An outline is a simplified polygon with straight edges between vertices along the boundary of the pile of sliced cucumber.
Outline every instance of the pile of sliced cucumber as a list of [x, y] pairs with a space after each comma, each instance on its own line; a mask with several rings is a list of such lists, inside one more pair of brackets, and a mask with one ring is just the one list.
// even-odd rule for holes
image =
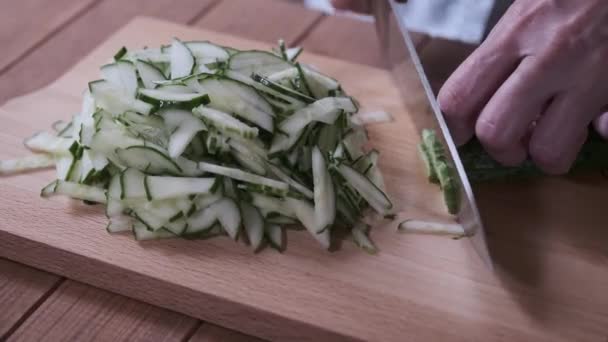
[[376, 250], [369, 238], [369, 227], [360, 221], [368, 209], [385, 216], [391, 216], [392, 203], [386, 195], [376, 150], [365, 151], [367, 136], [361, 120], [353, 120], [353, 115], [358, 112], [358, 103], [346, 94], [338, 82], [309, 66], [296, 62], [301, 48], [286, 49], [282, 41], [274, 51], [242, 51], [204, 41], [183, 42], [175, 38], [170, 45], [139, 50], [121, 49], [110, 63], [101, 67], [102, 79], [90, 82], [83, 96], [82, 109], [69, 123], [59, 122], [53, 125], [55, 133], [41, 132], [26, 140], [24, 145], [38, 154], [20, 159], [0, 162], [0, 174], [55, 166], [58, 178], [42, 190], [42, 196], [64, 195], [91, 203], [104, 203], [109, 221], [107, 229], [110, 233], [133, 232], [137, 240], [178, 237], [198, 239], [224, 235], [248, 242], [255, 251], [267, 244], [281, 250], [285, 247], [285, 229], [303, 227], [326, 249], [330, 248], [333, 238], [349, 233], [355, 243], [371, 253]]

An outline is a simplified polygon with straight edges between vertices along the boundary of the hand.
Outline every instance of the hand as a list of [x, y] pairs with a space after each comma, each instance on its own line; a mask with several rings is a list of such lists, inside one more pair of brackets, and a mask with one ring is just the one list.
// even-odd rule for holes
[[440, 105], [457, 143], [464, 143], [475, 134], [490, 154], [498, 161], [507, 165], [517, 165], [529, 156], [544, 171], [551, 174], [560, 174], [568, 171], [586, 138], [588, 125], [593, 121], [598, 132], [608, 139], [608, 113], [601, 115], [608, 110], [608, 3], [604, 0], [516, 0], [482, 45], [459, 67], [439, 92]]

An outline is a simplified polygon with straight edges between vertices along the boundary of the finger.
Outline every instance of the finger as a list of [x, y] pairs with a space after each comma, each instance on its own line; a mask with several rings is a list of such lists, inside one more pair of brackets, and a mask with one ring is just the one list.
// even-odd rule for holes
[[336, 9], [349, 10], [361, 13], [368, 13], [371, 11], [370, 2], [367, 0], [332, 0], [332, 4]]
[[439, 92], [438, 99], [441, 108], [456, 143], [461, 144], [470, 139], [474, 133], [475, 122], [482, 109], [500, 86], [514, 70], [518, 62], [518, 57], [514, 49], [509, 46], [500, 42], [487, 40], [477, 49], [461, 64], [445, 83]]
[[483, 109], [475, 125], [475, 133], [488, 152], [498, 161], [504, 164], [516, 165], [524, 161], [527, 155], [527, 147], [523, 141], [532, 124], [540, 115], [550, 95], [543, 85], [543, 71], [538, 69], [535, 60], [526, 58], [501, 86]]
[[608, 140], [608, 112], [604, 113], [594, 120], [594, 127], [595, 129], [603, 138]]
[[589, 125], [597, 112], [592, 104], [589, 104], [588, 97], [567, 93], [556, 97], [538, 122], [532, 136], [529, 147], [532, 160], [545, 172], [551, 174], [563, 174], [568, 172], [579, 151], [587, 137]]

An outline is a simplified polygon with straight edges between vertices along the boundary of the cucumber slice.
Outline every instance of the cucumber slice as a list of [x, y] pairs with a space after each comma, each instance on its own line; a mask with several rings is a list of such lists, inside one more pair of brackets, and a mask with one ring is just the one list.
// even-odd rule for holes
[[206, 172], [227, 177], [245, 182], [262, 186], [264, 188], [271, 188], [280, 193], [285, 194], [288, 192], [289, 188], [288, 184], [268, 178], [249, 173], [235, 168], [227, 167], [205, 162], [200, 162], [198, 165], [200, 170]]
[[272, 224], [266, 224], [265, 229], [265, 234], [271, 246], [281, 252], [285, 249], [285, 245], [284, 232], [280, 225]]
[[209, 104], [209, 96], [205, 94], [193, 93], [178, 93], [156, 89], [144, 89], [140, 88], [138, 91], [139, 97], [144, 101], [150, 104], [157, 105], [168, 103], [175, 103], [190, 107], [195, 107], [202, 104]]
[[328, 229], [323, 230], [317, 225], [314, 208], [309, 202], [292, 198], [286, 198], [285, 202], [293, 211], [298, 219], [309, 232], [321, 245], [325, 249], [329, 249], [331, 243], [330, 238], [330, 234]]
[[284, 171], [280, 167], [275, 165], [271, 163], [267, 163], [267, 166], [272, 174], [276, 176], [279, 179], [286, 183], [291, 187], [309, 199], [313, 199], [314, 196], [312, 191], [305, 186], [293, 179]]
[[24, 140], [25, 147], [34, 152], [39, 152], [53, 154], [65, 154], [69, 153], [69, 148], [73, 145], [74, 141], [68, 138], [59, 137], [47, 132], [40, 132], [35, 134], [31, 137]]
[[215, 178], [186, 178], [162, 176], [145, 176], [146, 191], [149, 199], [157, 200], [168, 199], [182, 196], [211, 193], [211, 190], [216, 180]]
[[326, 229], [334, 223], [336, 210], [336, 198], [334, 190], [333, 182], [330, 175], [324, 158], [319, 148], [315, 146], [312, 151], [312, 166], [314, 185], [314, 203], [315, 217], [317, 225], [321, 231]]
[[145, 181], [146, 176], [141, 172], [133, 168], [129, 168], [122, 172], [120, 180], [121, 190], [121, 200], [137, 200], [141, 201], [146, 199], [150, 199], [147, 192]]
[[50, 155], [46, 154], [41, 154], [24, 157], [18, 159], [4, 160], [0, 160], [0, 175], [6, 175], [23, 172], [53, 167], [55, 164], [54, 158]]
[[146, 115], [150, 114], [153, 108], [151, 104], [136, 99], [121, 88], [115, 86], [109, 82], [102, 80], [89, 82], [89, 89], [93, 98], [98, 106], [103, 109], [114, 115], [119, 115], [128, 111], [132, 111]]
[[249, 204], [245, 202], [240, 202], [239, 205], [244, 228], [247, 234], [248, 239], [251, 245], [254, 250], [258, 250], [261, 246], [263, 241], [264, 235], [264, 220], [261, 214], [256, 208]]
[[106, 229], [110, 233], [116, 233], [131, 232], [133, 229], [133, 219], [129, 217], [125, 216], [116, 216], [118, 217], [113, 217], [109, 219]]
[[160, 229], [156, 231], [149, 230], [147, 226], [143, 223], [139, 221], [136, 221], [133, 226], [133, 232], [134, 236], [137, 241], [156, 240], [162, 239], [171, 238], [175, 237], [175, 235], [169, 231], [164, 229]]
[[340, 164], [337, 169], [340, 174], [369, 204], [374, 210], [383, 215], [389, 214], [392, 208], [392, 204], [384, 192], [383, 192], [366, 177], [352, 168], [344, 164]]
[[161, 70], [151, 63], [141, 60], [137, 60], [135, 63], [136, 68], [145, 88], [153, 89], [157, 86], [155, 82], [163, 81], [167, 80]]
[[193, 202], [194, 203], [196, 208], [199, 210], [203, 209], [209, 206], [222, 199], [223, 195], [218, 192], [214, 192], [216, 193], [209, 194], [205, 194], [197, 195]]
[[175, 84], [168, 84], [164, 85], [160, 85], [155, 89], [164, 92], [173, 93], [190, 94], [193, 92], [192, 91], [189, 87], [185, 85]]
[[370, 254], [377, 254], [378, 250], [371, 240], [368, 235], [369, 230], [369, 226], [362, 223], [358, 223], [351, 229], [351, 233], [353, 241], [356, 245], [365, 251]]
[[166, 154], [154, 148], [146, 146], [131, 146], [124, 149], [117, 149], [116, 154], [121, 162], [127, 167], [136, 169], [151, 175], [160, 175], [167, 174], [178, 175], [183, 173], [183, 172], [179, 165]]
[[236, 119], [230, 115], [221, 111], [210, 108], [199, 106], [192, 111], [201, 117], [207, 123], [217, 128], [218, 130], [236, 133], [245, 138], [250, 139], [254, 138], [258, 136], [258, 129], [247, 125]]
[[232, 239], [236, 239], [241, 222], [241, 218], [239, 210], [235, 202], [229, 198], [223, 198], [204, 209], [198, 211], [188, 218], [188, 227], [186, 233], [189, 234], [193, 234], [202, 232], [211, 228], [216, 221], [219, 221], [223, 228]]
[[191, 75], [194, 69], [195, 64], [195, 60], [193, 55], [189, 48], [183, 43], [177, 39], [173, 39], [169, 53], [170, 57], [171, 73], [171, 79], [175, 79]]
[[207, 130], [207, 128], [202, 121], [194, 116], [191, 112], [177, 109], [170, 109], [162, 111], [161, 115], [164, 119], [166, 124], [171, 127], [175, 127], [176, 129], [171, 135], [169, 143], [169, 155], [173, 158], [180, 156], [199, 131]]
[[409, 233], [422, 234], [437, 235], [448, 236], [452, 237], [456, 239], [461, 238], [467, 235], [462, 225], [458, 224], [452, 224], [435, 222], [418, 220], [407, 220], [400, 223], [398, 227], [398, 231], [402, 233]]
[[256, 193], [251, 193], [252, 200], [252, 204], [256, 207], [267, 212], [279, 214], [283, 216], [292, 218], [296, 218], [295, 212], [285, 201], [285, 200], [274, 197], [271, 197]]
[[274, 126], [273, 119], [274, 113], [269, 103], [253, 88], [243, 83], [226, 78], [214, 77], [209, 77], [199, 81], [202, 92], [208, 94], [211, 100], [207, 106], [228, 113], [232, 113], [260, 127], [269, 132], [274, 131]]
[[232, 70], [248, 77], [255, 73], [263, 76], [267, 76], [274, 73], [293, 67], [293, 65], [282, 58], [272, 53], [264, 51], [257, 51], [244, 51], [234, 54], [229, 61], [229, 68]]
[[315, 121], [322, 122], [326, 124], [333, 124], [343, 111], [350, 112], [355, 112], [357, 109], [351, 98], [341, 97], [343, 98], [335, 98], [331, 97], [322, 99], [315, 102], [304, 108], [297, 111], [291, 116], [284, 120], [279, 126], [279, 130], [287, 135], [279, 134], [275, 135], [270, 151], [270, 153], [274, 153], [287, 150], [296, 143], [306, 126]]
[[120, 60], [114, 63], [105, 65], [101, 67], [101, 74], [104, 79], [113, 85], [123, 90], [127, 94], [134, 98], [136, 94], [138, 86], [138, 80], [135, 66], [130, 61]]
[[334, 79], [305, 66], [301, 65], [302, 71], [310, 90], [312, 94], [315, 98], [324, 98], [332, 95], [332, 91], [334, 93], [340, 90], [341, 88], [340, 84]]
[[308, 104], [313, 103], [315, 99], [307, 95], [294, 90], [272, 81], [269, 79], [260, 75], [254, 73], [251, 77], [254, 81], [262, 84], [265, 86], [285, 95], [303, 102]]
[[105, 190], [100, 188], [67, 181], [59, 180], [55, 182], [54, 188], [50, 192], [50, 188], [43, 190], [42, 197], [48, 197], [52, 195], [65, 195], [72, 198], [84, 200], [97, 203], [106, 204], [106, 194]]
[[271, 102], [276, 106], [281, 107], [285, 110], [296, 110], [305, 106], [305, 103], [294, 98], [286, 95], [255, 81], [248, 75], [246, 76], [234, 71], [228, 70], [224, 74], [231, 79], [243, 83], [252, 87], [259, 91], [261, 95], [265, 97], [266, 101]]
[[226, 49], [218, 45], [205, 41], [190, 41], [185, 43], [193, 55], [199, 62], [207, 63], [219, 61], [227, 61], [230, 57], [230, 55]]

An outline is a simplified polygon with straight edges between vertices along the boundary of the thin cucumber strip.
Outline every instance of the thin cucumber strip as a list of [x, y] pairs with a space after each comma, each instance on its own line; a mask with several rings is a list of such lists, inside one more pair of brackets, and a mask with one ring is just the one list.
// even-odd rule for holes
[[343, 145], [346, 150], [351, 158], [355, 160], [363, 156], [364, 152], [363, 148], [368, 142], [368, 138], [364, 129], [359, 128], [355, 128], [345, 135], [342, 142]]
[[197, 195], [193, 202], [198, 210], [203, 209], [209, 206], [222, 199], [223, 195], [218, 192], [214, 192], [216, 193], [208, 194], [203, 194]]
[[138, 86], [138, 80], [135, 66], [130, 61], [120, 60], [114, 63], [105, 65], [101, 67], [101, 74], [104, 79], [113, 85], [120, 88], [128, 94], [133, 97], [136, 95]]
[[289, 187], [287, 183], [282, 182], [250, 173], [234, 168], [227, 167], [205, 162], [200, 162], [198, 165], [200, 170], [214, 174], [228, 177], [237, 180], [266, 187], [272, 188], [283, 193], [288, 193]]
[[52, 192], [43, 192], [43, 197], [47, 197], [51, 195], [65, 195], [74, 199], [79, 199], [97, 203], [106, 204], [106, 194], [105, 190], [100, 188], [81, 184], [67, 181], [58, 180], [56, 183]]
[[374, 210], [383, 215], [389, 214], [392, 208], [392, 204], [384, 192], [383, 192], [366, 177], [352, 168], [344, 164], [340, 164], [337, 169], [341, 175], [369, 204]]
[[145, 181], [148, 198], [159, 200], [191, 195], [211, 193], [211, 189], [216, 179], [214, 178], [195, 178], [159, 176], [146, 176]]
[[323, 98], [331, 95], [332, 91], [333, 92], [339, 91], [341, 88], [340, 84], [334, 79], [316, 71], [306, 66], [300, 65], [306, 80], [312, 94], [316, 98]]
[[131, 146], [124, 149], [117, 149], [116, 154], [123, 164], [128, 167], [133, 168], [152, 175], [161, 175], [166, 174], [179, 175], [183, 172], [179, 165], [164, 152], [148, 146]]
[[175, 84], [169, 84], [165, 85], [161, 85], [156, 87], [156, 90], [169, 93], [175, 93], [188, 94], [192, 93], [192, 91], [189, 87], [185, 85]]
[[276, 213], [285, 216], [285, 217], [296, 218], [296, 213], [288, 204], [285, 200], [274, 197], [267, 196], [260, 194], [252, 193], [252, 204], [258, 208], [263, 209], [267, 212]]
[[314, 196], [312, 191], [305, 186], [293, 179], [278, 166], [271, 163], [267, 163], [267, 166], [272, 173], [278, 178], [303, 195], [309, 199], [313, 199]]
[[72, 139], [59, 137], [47, 132], [39, 132], [24, 141], [25, 147], [34, 152], [39, 152], [53, 154], [64, 154], [69, 153], [69, 148], [73, 145], [74, 141]]
[[307, 95], [291, 89], [280, 84], [272, 81], [269, 79], [260, 75], [254, 73], [251, 77], [255, 81], [264, 85], [265, 86], [285, 95], [296, 99], [301, 101], [305, 103], [314, 103], [315, 99]]
[[133, 168], [129, 168], [122, 172], [120, 177], [121, 195], [121, 200], [141, 200], [150, 199], [147, 192], [145, 181], [146, 176], [141, 172]]
[[164, 229], [160, 229], [156, 231], [150, 231], [146, 225], [140, 221], [136, 221], [133, 226], [133, 232], [134, 236], [137, 241], [156, 240], [170, 238], [176, 237], [173, 233]]
[[189, 209], [191, 202], [186, 198], [176, 198], [174, 199], [159, 201], [152, 201], [138, 202], [140, 203], [130, 205], [130, 208], [136, 216], [150, 228], [153, 230], [157, 230], [164, 227], [167, 224], [173, 219]]
[[265, 234], [271, 246], [276, 249], [280, 252], [284, 251], [285, 247], [285, 243], [284, 232], [281, 226], [276, 224], [266, 224], [265, 229]]
[[88, 83], [91, 94], [95, 101], [96, 105], [114, 115], [119, 115], [127, 111], [132, 111], [147, 115], [151, 113], [153, 108], [153, 105], [137, 99], [132, 96], [121, 88], [114, 85], [104, 80], [100, 80]]
[[397, 230], [402, 233], [428, 234], [431, 235], [441, 235], [456, 238], [461, 238], [467, 235], [462, 225], [458, 224], [452, 224], [427, 221], [410, 219], [400, 223]]
[[272, 217], [267, 217], [266, 220], [269, 223], [281, 225], [293, 225], [297, 224], [297, 220], [296, 220], [292, 218], [280, 215], [272, 215]]
[[158, 89], [144, 89], [140, 88], [138, 91], [138, 94], [142, 100], [156, 105], [157, 104], [168, 102], [169, 103], [184, 103], [193, 106], [197, 106], [201, 104], [206, 104], [209, 102], [209, 98], [206, 94], [192, 93], [178, 93], [169, 91], [165, 91]]
[[259, 175], [264, 176], [266, 173], [265, 163], [263, 159], [258, 156], [254, 153], [247, 150], [239, 146], [235, 147], [234, 143], [235, 139], [231, 139], [228, 143], [231, 148], [231, 153], [234, 158], [240, 165], [253, 172]]
[[270, 151], [270, 153], [274, 153], [287, 150], [296, 143], [304, 128], [312, 122], [317, 121], [327, 124], [333, 124], [340, 115], [342, 111], [353, 112], [357, 110], [353, 100], [345, 97], [341, 98], [335, 98], [325, 98], [317, 101], [304, 108], [298, 110], [279, 125], [279, 129], [288, 135], [275, 135]]
[[336, 211], [336, 197], [332, 179], [327, 168], [327, 165], [322, 153], [318, 147], [314, 147], [312, 151], [312, 166], [314, 186], [314, 207], [317, 226], [321, 231], [326, 229], [334, 223]]
[[4, 160], [0, 160], [0, 175], [6, 175], [35, 170], [48, 168], [52, 167], [56, 164], [52, 155], [44, 154], [38, 154], [16, 159]]
[[172, 134], [171, 134], [168, 148], [170, 157], [175, 158], [180, 156], [198, 132], [207, 130], [206, 125], [189, 111], [181, 110], [172, 108], [172, 109], [163, 110], [160, 114], [163, 118], [168, 126], [176, 128]]
[[254, 138], [258, 136], [258, 129], [247, 125], [230, 115], [221, 111], [206, 107], [200, 106], [193, 110], [194, 113], [198, 115], [207, 123], [217, 128], [218, 130], [232, 132], [240, 135], [245, 138], [250, 139]]
[[171, 221], [166, 224], [165, 225], [163, 229], [167, 230], [175, 235], [179, 236], [183, 235], [186, 231], [187, 227], [187, 221], [186, 217], [183, 216], [178, 219], [173, 221]]
[[260, 127], [269, 132], [273, 132], [274, 128], [274, 113], [269, 103], [253, 88], [243, 83], [226, 78], [212, 77], [208, 77], [199, 81], [199, 85], [204, 93], [208, 94], [211, 100], [207, 106], [228, 113], [233, 113], [237, 116], [246, 120]]
[[265, 76], [287, 69], [293, 66], [291, 63], [272, 53], [264, 51], [243, 51], [235, 54], [229, 59], [229, 68], [234, 71], [247, 76], [248, 77], [255, 73]]
[[122, 215], [125, 209], [125, 206], [121, 200], [122, 198], [122, 173], [116, 173], [111, 179], [108, 187], [107, 194], [106, 216], [111, 219]]
[[257, 209], [249, 203], [241, 201], [239, 204], [243, 225], [249, 241], [251, 245], [254, 250], [258, 250], [261, 246], [263, 242], [264, 234], [264, 225], [265, 225], [263, 217]]
[[136, 60], [135, 64], [139, 77], [140, 77], [145, 88], [152, 89], [156, 88], [156, 82], [163, 81], [167, 80], [161, 70], [151, 63], [141, 60]]
[[[263, 95], [265, 95], [266, 100], [270, 101], [269, 95], [273, 97], [282, 101], [285, 108], [290, 108], [296, 110], [305, 106], [305, 103], [294, 98], [283, 94], [272, 89], [258, 82], [256, 82], [250, 77], [251, 75], [246, 76], [236, 72], [229, 70], [228, 69], [225, 73], [226, 76], [231, 79], [248, 85], [254, 88], [258, 91]], [[273, 104], [278, 105], [278, 102], [274, 100]]]
[[70, 126], [71, 126], [71, 122], [66, 122], [62, 120], [58, 120], [58, 121], [53, 122], [51, 126], [58, 136], [61, 136], [61, 132], [65, 130]]
[[292, 198], [286, 198], [285, 201], [287, 204], [295, 214], [298, 219], [309, 232], [321, 245], [325, 249], [329, 249], [331, 243], [329, 229], [324, 229], [320, 234], [321, 228], [317, 224], [315, 216], [314, 207], [309, 202]]
[[132, 218], [127, 216], [117, 216], [109, 218], [106, 228], [107, 231], [112, 234], [116, 233], [131, 232], [133, 229], [133, 225], [134, 223]]
[[353, 241], [356, 245], [365, 251], [370, 254], [375, 254], [379, 251], [371, 240], [368, 235], [369, 230], [369, 226], [365, 225], [365, 224], [360, 222], [360, 223], [355, 224], [355, 226], [351, 229], [351, 233]]
[[295, 47], [291, 48], [288, 48], [285, 53], [288, 59], [288, 60], [292, 61], [292, 62], [296, 60], [299, 55], [303, 52], [303, 48], [301, 47]]
[[195, 64], [195, 59], [192, 53], [188, 47], [183, 43], [177, 39], [173, 39], [170, 50], [169, 54], [170, 58], [171, 72], [171, 79], [174, 79], [189, 76], [193, 72]]
[[218, 201], [203, 209], [198, 211], [188, 218], [188, 226], [187, 233], [199, 233], [208, 229], [217, 221], [219, 221], [222, 227], [232, 239], [236, 239], [238, 234], [239, 228], [241, 224], [241, 216], [238, 208], [235, 202], [231, 199], [225, 197]]

